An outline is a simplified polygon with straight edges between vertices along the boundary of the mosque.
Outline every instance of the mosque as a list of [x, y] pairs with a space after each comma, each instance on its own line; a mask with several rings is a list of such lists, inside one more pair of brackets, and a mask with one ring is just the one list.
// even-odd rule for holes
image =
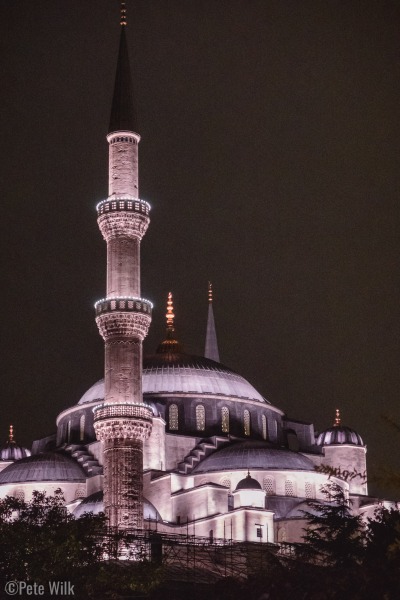
[[[315, 467], [325, 466], [366, 475], [366, 446], [357, 432], [342, 425], [338, 410], [332, 427], [316, 435], [313, 424], [290, 417], [267, 400], [242, 376], [220, 363], [213, 309], [211, 284], [209, 289], [205, 352], [203, 357], [186, 354], [176, 334], [172, 294], [167, 295], [166, 334], [153, 355], [142, 357], [142, 342], [150, 325], [152, 305], [140, 295], [140, 242], [148, 227], [150, 206], [138, 196], [138, 146], [140, 138], [136, 121], [126, 38], [126, 8], [122, 1], [121, 35], [109, 131], [109, 196], [97, 206], [99, 228], [107, 244], [107, 295], [96, 304], [96, 321], [105, 343], [105, 378], [92, 385], [77, 403], [57, 415], [55, 433], [33, 442], [31, 451], [18, 445], [11, 426], [8, 442], [0, 449], [0, 498], [10, 495], [29, 501], [33, 490], [45, 490], [49, 495], [61, 487], [70, 511], [78, 518], [87, 511], [105, 511], [111, 525], [120, 528], [156, 528], [161, 532], [205, 536], [210, 539], [227, 538], [240, 541], [301, 542], [305, 524], [303, 512], [309, 499], [324, 500], [320, 487], [328, 481], [328, 475]], [[368, 496], [366, 478], [358, 476], [350, 479], [330, 477], [350, 495], [354, 513], [369, 515], [373, 514], [374, 500]]]

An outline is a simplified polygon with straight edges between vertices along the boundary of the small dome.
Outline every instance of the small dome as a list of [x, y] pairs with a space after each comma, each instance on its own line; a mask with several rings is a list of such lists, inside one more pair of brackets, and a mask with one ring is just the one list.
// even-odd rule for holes
[[17, 461], [23, 458], [29, 457], [31, 454], [27, 448], [17, 445], [15, 441], [7, 441], [5, 445], [0, 448], [0, 461]]
[[240, 480], [237, 486], [235, 491], [242, 490], [261, 490], [262, 488], [259, 482], [258, 481], [251, 477], [250, 472], [248, 472], [248, 474], [245, 479]]
[[193, 473], [207, 472], [212, 471], [221, 471], [233, 469], [241, 469], [246, 470], [250, 469], [277, 470], [303, 470], [314, 471], [314, 466], [312, 461], [300, 453], [284, 449], [271, 448], [267, 443], [256, 441], [248, 441], [234, 443], [214, 452], [203, 460], [193, 469]]
[[15, 461], [27, 457], [31, 455], [30, 451], [26, 448], [18, 445], [14, 439], [14, 430], [13, 425], [10, 425], [9, 432], [9, 437], [7, 441], [0, 449], [0, 461]]
[[76, 461], [66, 455], [59, 453], [46, 452], [41, 454], [30, 456], [17, 461], [0, 472], [0, 484], [13, 483], [56, 481], [73, 482], [84, 482], [86, 479], [84, 472]]
[[[85, 512], [91, 512], [96, 515], [104, 511], [103, 491], [98, 491], [85, 498], [77, 507], [73, 513], [76, 518], [80, 518]], [[143, 500], [143, 507], [144, 519], [147, 520], [162, 521], [161, 516], [153, 505], [145, 497]]]
[[104, 512], [103, 494], [102, 490], [94, 493], [87, 497], [83, 499], [81, 503], [76, 507], [73, 513], [76, 518], [80, 518], [85, 512], [91, 512], [95, 515], [99, 514], [100, 512]]
[[363, 440], [359, 434], [351, 428], [339, 425], [341, 426], [334, 426], [322, 432], [318, 437], [316, 442], [318, 446], [334, 445], [347, 444], [360, 446], [364, 446]]

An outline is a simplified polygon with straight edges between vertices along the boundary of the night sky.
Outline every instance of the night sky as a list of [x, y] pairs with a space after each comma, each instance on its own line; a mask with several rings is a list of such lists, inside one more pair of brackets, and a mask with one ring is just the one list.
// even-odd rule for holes
[[[400, 6], [397, 0], [128, 0], [128, 36], [141, 141], [140, 146], [140, 196], [152, 205], [150, 228], [142, 244], [142, 295], [155, 303], [153, 322], [144, 349], [151, 354], [163, 336], [166, 294], [174, 293], [177, 332], [188, 353], [203, 354], [207, 311], [207, 280], [213, 281], [215, 318], [222, 362], [245, 376], [263, 395], [294, 418], [314, 422], [317, 431], [332, 425], [335, 408], [341, 409], [343, 423], [357, 430], [367, 444], [370, 471], [385, 463], [399, 468], [400, 436], [383, 421], [384, 414], [400, 422], [398, 361], [399, 357], [399, 206]], [[96, 224], [95, 204], [107, 196], [108, 147], [106, 140], [119, 38], [118, 0], [2, 0], [0, 4], [1, 258], [2, 290], [1, 332], [2, 370], [0, 438], [6, 439], [9, 422], [15, 425], [17, 441], [31, 446], [32, 440], [54, 432], [57, 413], [76, 403], [86, 390], [103, 375], [103, 345], [94, 320], [93, 302], [105, 295], [106, 247]]]

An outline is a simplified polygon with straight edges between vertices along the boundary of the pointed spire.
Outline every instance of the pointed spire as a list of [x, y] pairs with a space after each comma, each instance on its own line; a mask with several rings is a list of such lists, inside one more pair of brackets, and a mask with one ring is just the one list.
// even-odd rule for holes
[[212, 284], [211, 282], [208, 282], [208, 299], [209, 303], [212, 303], [213, 299]]
[[206, 334], [205, 351], [204, 355], [205, 357], [218, 362], [220, 361], [218, 347], [215, 324], [212, 302], [213, 300], [212, 285], [210, 281], [208, 284], [208, 301], [209, 303], [208, 310], [207, 329]]
[[120, 19], [120, 25], [122, 26], [126, 26], [127, 24], [127, 15], [126, 2], [122, 0], [121, 1], [121, 6], [120, 10], [121, 14]]
[[137, 125], [132, 87], [130, 65], [125, 31], [127, 23], [127, 15], [125, 2], [121, 2], [121, 29], [119, 50], [113, 97], [109, 128], [108, 133], [119, 131], [129, 131], [137, 133]]
[[335, 418], [333, 425], [335, 427], [340, 427], [341, 423], [340, 413], [339, 409], [336, 409]]
[[174, 330], [174, 320], [175, 316], [173, 310], [173, 300], [172, 293], [170, 292], [168, 293], [167, 306], [166, 320], [167, 324], [167, 331], [169, 331], [169, 329], [172, 333]]
[[175, 336], [174, 319], [175, 317], [173, 305], [173, 297], [171, 292], [169, 291], [167, 301], [166, 324], [166, 337], [164, 341], [159, 345], [157, 349], [157, 353], [181, 353], [182, 351], [181, 346], [177, 340]]

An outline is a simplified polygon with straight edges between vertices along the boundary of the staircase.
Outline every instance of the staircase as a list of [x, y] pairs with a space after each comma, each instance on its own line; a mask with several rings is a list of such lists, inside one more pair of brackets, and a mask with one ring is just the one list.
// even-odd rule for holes
[[177, 469], [179, 473], [190, 474], [193, 470], [203, 459], [222, 447], [230, 443], [229, 439], [225, 437], [214, 436], [212, 437], [203, 439], [184, 457], [183, 461], [179, 462]]
[[84, 445], [73, 444], [69, 444], [64, 447], [64, 449], [67, 453], [78, 462], [83, 469], [86, 475], [90, 477], [91, 476], [103, 473], [103, 469], [96, 458], [92, 455]]

